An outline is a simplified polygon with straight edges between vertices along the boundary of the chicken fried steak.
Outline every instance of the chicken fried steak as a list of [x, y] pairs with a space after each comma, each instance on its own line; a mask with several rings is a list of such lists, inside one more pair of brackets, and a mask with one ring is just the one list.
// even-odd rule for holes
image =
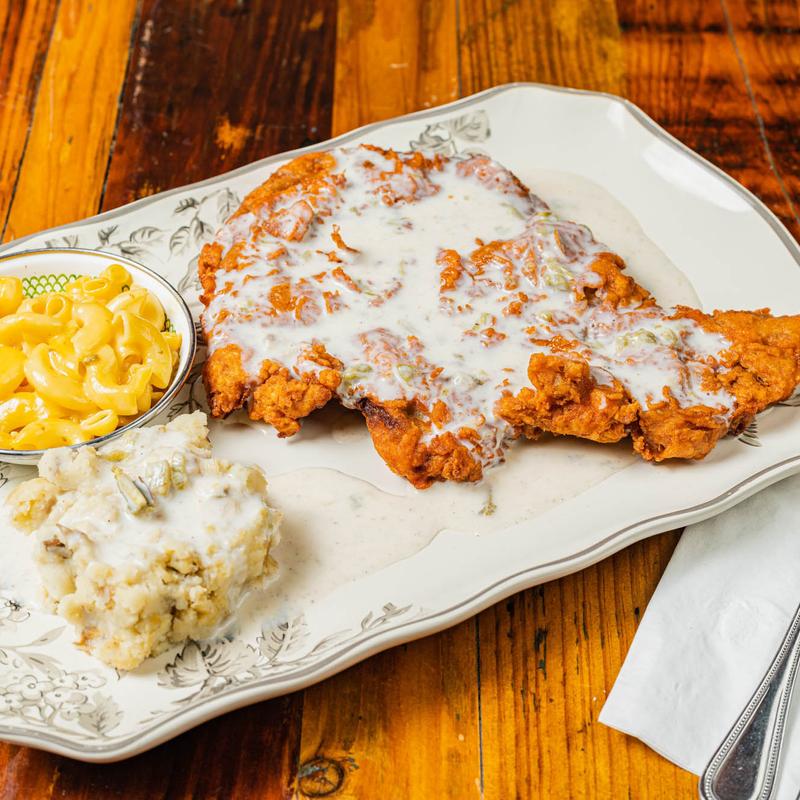
[[377, 451], [393, 470], [421, 489], [438, 480], [477, 481], [519, 435], [534, 438], [544, 431], [613, 443], [629, 435], [637, 452], [649, 460], [704, 457], [726, 431], [741, 429], [761, 409], [790, 395], [800, 379], [800, 317], [773, 318], [765, 311], [704, 313], [686, 308], [662, 310], [648, 292], [624, 273], [624, 263], [580, 225], [559, 219], [508, 170], [484, 156], [455, 159], [389, 151], [365, 145], [303, 155], [282, 167], [248, 197], [200, 256], [204, 328], [211, 349], [204, 376], [213, 416], [221, 417], [246, 404], [251, 417], [273, 425], [281, 437], [296, 434], [302, 418], [334, 399], [363, 413]]

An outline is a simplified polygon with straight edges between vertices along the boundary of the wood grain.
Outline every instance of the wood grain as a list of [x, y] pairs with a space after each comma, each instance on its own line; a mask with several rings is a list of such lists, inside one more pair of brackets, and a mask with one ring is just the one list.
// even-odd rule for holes
[[203, 3], [144, 0], [139, 31], [133, 48], [130, 69], [122, 101], [122, 112], [102, 207], [110, 208], [149, 194], [209, 177], [274, 153], [311, 144], [329, 137], [333, 84], [333, 58], [336, 12], [335, 0], [241, 2], [237, 0]]
[[800, 49], [797, 45], [797, 37], [800, 30], [800, 6], [787, 0], [721, 0], [726, 24], [747, 82], [748, 97], [755, 113], [770, 173], [777, 184], [765, 198], [796, 236], [800, 236], [800, 138], [797, 131], [797, 111], [800, 101]]
[[117, 116], [117, 104], [128, 59], [131, 30], [135, 22], [138, 0], [116, 0], [112, 3], [89, 0], [61, 0], [51, 41], [44, 66], [29, 138], [4, 236], [8, 239], [87, 216], [97, 211]]
[[376, 2], [372, 0], [340, 0], [339, 7], [336, 55], [333, 131], [335, 135], [367, 123], [451, 101], [459, 96], [456, 36], [457, 25], [456, 0], [406, 0], [402, 2]]
[[44, 0], [22, 4], [13, 0], [1, 0], [0, 5], [0, 61], [0, 237], [5, 226], [7, 214], [16, 185], [20, 166], [27, 142], [34, 103], [40, 80], [42, 67], [49, 43], [57, 9], [57, 0]]
[[[443, 633], [387, 652], [305, 691], [300, 765], [295, 786], [297, 798], [314, 797], [334, 785], [336, 798], [364, 798], [374, 796], [377, 789], [386, 798], [478, 798], [480, 789], [479, 725], [474, 622], [467, 622]], [[335, 134], [372, 121], [452, 99], [457, 91], [456, 27], [455, 2], [416, 2], [383, 4], [354, 0], [339, 0], [333, 120]]]
[[673, 2], [652, 4], [645, 0], [620, 0], [619, 9], [627, 66], [626, 95], [681, 140], [740, 181], [765, 201], [796, 233], [800, 233], [778, 173], [773, 168], [760, 131], [760, 120], [749, 97], [748, 82], [720, 2]]
[[42, 800], [46, 798], [68, 798], [72, 800], [104, 800], [109, 797], [130, 800], [191, 800], [195, 798], [287, 798], [291, 790], [288, 782], [293, 777], [297, 761], [296, 740], [278, 735], [292, 723], [302, 699], [295, 694], [268, 703], [257, 705], [205, 724], [146, 754], [112, 765], [90, 765], [27, 748], [0, 745], [0, 800]]
[[376, 787], [381, 787], [380, 796], [390, 798], [429, 797], [463, 799], [480, 796], [479, 726], [474, 621], [469, 621], [440, 634], [389, 650], [305, 691], [301, 759], [297, 783], [298, 797], [313, 797], [332, 781], [339, 786], [335, 797], [349, 800], [372, 797]]
[[548, 0], [460, 0], [459, 44], [463, 94], [469, 94], [497, 84], [515, 81], [533, 81], [616, 92], [621, 91], [623, 71], [619, 29], [613, 0], [569, 0], [553, 3]]
[[[484, 797], [619, 797], [628, 792], [634, 797], [671, 798], [696, 796], [696, 778], [649, 753], [642, 744], [597, 724], [597, 715], [620, 667], [641, 612], [657, 582], [678, 538], [672, 533], [642, 543], [580, 573], [521, 594], [479, 616]], [[514, 3], [465, 0], [460, 15], [462, 82], [465, 92], [512, 80], [531, 80], [622, 93], [628, 68], [626, 45], [615, 2]]]
[[[797, 5], [787, 0], [559, 0], [410, 0], [401, 4], [374, 0], [113, 0], [0, 0], [0, 226], [9, 215], [5, 239], [232, 168], [264, 155], [314, 142], [368, 122], [440, 103], [505, 81], [532, 80], [624, 93], [684, 141], [760, 194], [798, 234], [797, 124], [800, 33]], [[15, 798], [370, 798], [638, 798], [657, 800], [696, 796], [696, 780], [635, 741], [597, 724], [597, 717], [643, 611], [678, 539], [667, 533], [636, 545], [585, 571], [520, 594], [443, 633], [384, 653], [308, 690], [226, 715], [133, 760], [110, 766], [90, 766], [20, 747], [0, 745], [0, 800]]]
[[[283, 149], [298, 147], [329, 136], [333, 86], [333, 37], [335, 33], [335, 5], [325, 0], [303, 4], [267, 2], [169, 3], [146, 1], [139, 12], [126, 81], [120, 72], [113, 107], [121, 93], [116, 145], [112, 151], [113, 136], [95, 137], [103, 156], [101, 167], [85, 174], [87, 206], [75, 214], [84, 216], [97, 211], [107, 171], [108, 181], [101, 205], [112, 207], [158, 190], [212, 175]], [[0, 798], [132, 798], [286, 798], [291, 792], [297, 774], [303, 696], [297, 693], [226, 715], [137, 758], [114, 765], [96, 767], [24, 748], [0, 745]], [[69, 162], [39, 166], [39, 174], [63, 186], [85, 167], [82, 161]], [[91, 71], [82, 63], [80, 74], [64, 69], [64, 58], [59, 54], [55, 91], [60, 97], [74, 80], [84, 91]], [[102, 35], [110, 39], [131, 38], [131, 21], [119, 16]], [[98, 28], [73, 19], [72, 36], [98, 36]], [[87, 125], [73, 115], [60, 125]], [[29, 198], [18, 219], [37, 207]], [[51, 47], [47, 66], [57, 55]]]
[[[110, 208], [159, 191], [208, 177], [280, 151], [300, 147], [330, 137], [336, 4], [326, 0], [267, 2], [167, 3], [145, 0], [124, 93], [116, 143], [110, 163], [103, 208]], [[162, 771], [169, 776], [169, 797], [286, 797], [292, 790], [298, 770], [303, 694], [297, 693], [230, 714], [215, 722], [212, 736], [187, 734], [180, 745], [169, 743], [137, 760], [152, 774]], [[197, 769], [190, 781], [185, 781], [180, 763], [212, 764], [217, 776], [206, 777], [203, 769]], [[175, 781], [183, 788], [173, 795]]]
[[640, 743], [597, 723], [597, 716], [622, 662], [641, 615], [677, 543], [677, 534], [667, 534], [636, 544], [592, 568], [519, 594], [479, 615], [484, 797], [488, 800], [512, 797], [573, 798], [606, 798], [631, 797], [658, 800], [696, 797], [696, 778], [655, 756]]

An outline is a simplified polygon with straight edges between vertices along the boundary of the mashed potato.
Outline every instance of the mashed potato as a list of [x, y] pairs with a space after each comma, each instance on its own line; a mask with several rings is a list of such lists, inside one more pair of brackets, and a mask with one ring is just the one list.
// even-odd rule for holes
[[145, 659], [187, 638], [206, 638], [237, 605], [244, 591], [262, 581], [275, 567], [269, 551], [278, 538], [279, 514], [267, 504], [265, 475], [258, 469], [212, 458], [205, 415], [197, 411], [164, 425], [134, 430], [103, 448], [57, 449], [46, 452], [39, 463], [39, 477], [20, 485], [8, 498], [14, 524], [36, 536], [35, 554], [47, 605], [78, 628], [78, 644], [111, 666], [129, 671]]

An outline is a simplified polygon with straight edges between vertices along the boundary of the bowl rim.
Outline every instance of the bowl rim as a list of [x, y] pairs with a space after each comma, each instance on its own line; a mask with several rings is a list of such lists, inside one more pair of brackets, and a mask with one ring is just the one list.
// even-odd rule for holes
[[[185, 324], [186, 331], [180, 331], [181, 335], [187, 337], [188, 347], [183, 363], [179, 362], [176, 372], [162, 397], [147, 411], [129, 422], [102, 436], [72, 445], [64, 445], [69, 449], [76, 449], [87, 445], [98, 446], [118, 437], [129, 430], [142, 426], [163, 412], [185, 384], [194, 363], [197, 350], [197, 332], [192, 314], [185, 300], [178, 290], [165, 278], [157, 272], [130, 258], [106, 251], [81, 248], [58, 247], [56, 248], [39, 248], [0, 254], [0, 272], [8, 262], [61, 253], [82, 256], [120, 263], [136, 272], [144, 273], [154, 280], [165, 293], [171, 296], [178, 305]], [[59, 449], [54, 447], [31, 450], [0, 449], [0, 462], [19, 463], [25, 460], [32, 461], [50, 450]]]

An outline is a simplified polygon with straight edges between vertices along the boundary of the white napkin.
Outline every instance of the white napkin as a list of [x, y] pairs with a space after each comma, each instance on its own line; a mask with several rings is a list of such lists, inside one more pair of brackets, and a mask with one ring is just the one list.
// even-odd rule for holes
[[[800, 596], [800, 476], [794, 476], [768, 488], [721, 515], [686, 529], [645, 613], [625, 661], [599, 717], [601, 722], [637, 737], [671, 761], [696, 774], [700, 774], [759, 684], [783, 639]], [[797, 686], [789, 716], [774, 800], [795, 800], [800, 790], [800, 690]]]

